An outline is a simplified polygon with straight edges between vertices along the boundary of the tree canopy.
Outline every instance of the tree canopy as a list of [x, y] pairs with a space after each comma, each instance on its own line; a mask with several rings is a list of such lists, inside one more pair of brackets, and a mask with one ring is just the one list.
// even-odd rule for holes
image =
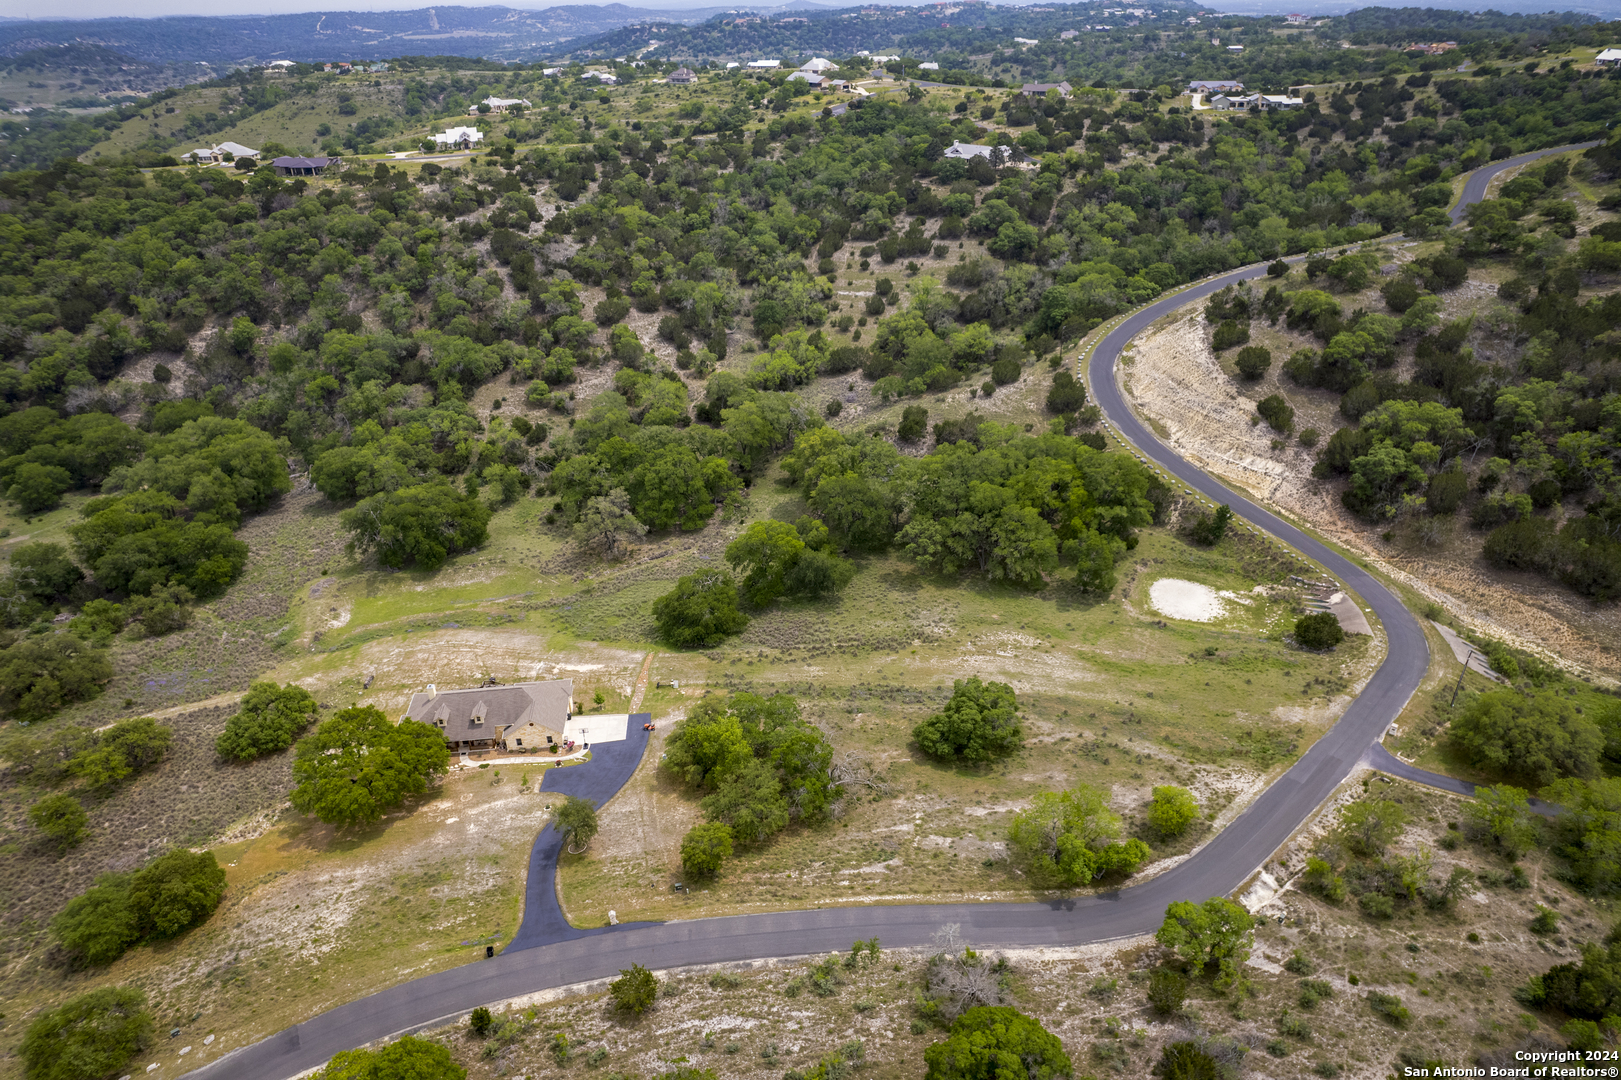
[[976, 675], [966, 680], [955, 680], [952, 695], [944, 709], [918, 724], [912, 732], [919, 745], [928, 755], [949, 760], [958, 759], [971, 763], [983, 763], [1015, 751], [1022, 744], [1023, 729], [1017, 714], [1018, 706], [1013, 690], [1006, 684], [982, 681]]
[[317, 1080], [466, 1080], [467, 1070], [454, 1062], [448, 1048], [438, 1043], [407, 1035], [379, 1049], [360, 1049], [338, 1052], [317, 1076]]
[[1054, 878], [1065, 886], [1084, 885], [1109, 873], [1132, 873], [1150, 854], [1148, 846], [1136, 838], [1120, 843], [1121, 818], [1108, 808], [1103, 791], [1085, 784], [1066, 791], [1039, 793], [1033, 797], [1031, 807], [1017, 814], [1009, 830], [1009, 843], [1027, 859], [1037, 875]]
[[142, 991], [128, 987], [105, 987], [77, 996], [33, 1019], [25, 1032], [19, 1049], [27, 1080], [77, 1080], [114, 1075], [153, 1040], [154, 1024]]
[[750, 619], [738, 609], [738, 594], [732, 576], [724, 572], [705, 572], [682, 577], [673, 590], [658, 598], [653, 605], [653, 616], [660, 637], [678, 648], [700, 648], [713, 646], [744, 629]]
[[228, 719], [224, 730], [216, 742], [216, 751], [224, 758], [245, 761], [287, 749], [315, 718], [319, 710], [314, 697], [294, 683], [279, 687], [274, 682], [259, 682], [251, 685], [236, 714]]
[[432, 726], [406, 719], [395, 725], [376, 707], [364, 706], [341, 710], [298, 743], [292, 774], [297, 784], [290, 798], [295, 809], [342, 828], [373, 823], [410, 796], [425, 793], [430, 782], [448, 769], [449, 753], [442, 734]]
[[1034, 1080], [1059, 1080], [1071, 1074], [1071, 1063], [1058, 1038], [1046, 1030], [1039, 1022], [1008, 1006], [982, 1006], [968, 1009], [952, 1023], [947, 1039], [929, 1046], [924, 1053], [927, 1080], [1003, 1080], [1007, 1077]]
[[1200, 904], [1183, 901], [1174, 902], [1168, 906], [1164, 923], [1156, 934], [1156, 942], [1171, 950], [1198, 974], [1213, 966], [1217, 969], [1215, 983], [1218, 989], [1230, 988], [1241, 976], [1242, 966], [1250, 953], [1254, 920], [1243, 907], [1224, 897], [1213, 897]]
[[1591, 719], [1578, 713], [1568, 700], [1550, 692], [1528, 694], [1512, 688], [1483, 693], [1465, 702], [1450, 729], [1450, 738], [1470, 761], [1507, 778], [1522, 780], [1532, 787], [1540, 787], [1562, 777], [1596, 777], [1605, 735]]

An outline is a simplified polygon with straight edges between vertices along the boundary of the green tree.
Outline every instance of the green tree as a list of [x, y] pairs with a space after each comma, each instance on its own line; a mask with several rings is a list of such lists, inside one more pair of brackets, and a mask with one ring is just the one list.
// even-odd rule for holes
[[34, 542], [17, 546], [10, 553], [11, 576], [22, 592], [47, 603], [65, 595], [83, 580], [85, 574], [72, 560], [65, 546], [49, 542]]
[[485, 544], [491, 511], [474, 497], [461, 493], [447, 483], [429, 483], [374, 495], [341, 514], [340, 522], [350, 536], [349, 547], [352, 552], [375, 553], [381, 565], [396, 569], [411, 565], [422, 570], [437, 570], [450, 556]]
[[1512, 861], [1516, 861], [1536, 845], [1537, 833], [1529, 806], [1529, 796], [1525, 790], [1508, 785], [1476, 787], [1474, 799], [1465, 806], [1465, 813], [1472, 827], [1476, 831]]
[[1191, 793], [1185, 788], [1167, 785], [1153, 787], [1151, 794], [1151, 801], [1147, 813], [1148, 824], [1163, 838], [1173, 838], [1181, 835], [1198, 817], [1198, 807]]
[[1069, 791], [1039, 793], [1033, 797], [1031, 807], [1016, 816], [1009, 829], [1009, 845], [1026, 857], [1041, 876], [1052, 876], [1066, 886], [1085, 884], [1109, 872], [1133, 873], [1150, 851], [1140, 839], [1117, 843], [1121, 828], [1120, 818], [1107, 807], [1103, 791], [1084, 783]]
[[67, 705], [96, 697], [113, 675], [113, 668], [104, 651], [89, 646], [71, 635], [46, 635], [18, 640], [0, 652], [0, 709], [12, 718], [31, 722], [48, 718]]
[[1297, 619], [1294, 625], [1294, 635], [1298, 644], [1305, 648], [1319, 651], [1333, 648], [1345, 640], [1345, 634], [1336, 616], [1331, 612], [1324, 611], [1306, 614]]
[[645, 535], [649, 529], [634, 516], [628, 496], [623, 487], [615, 487], [605, 495], [588, 498], [574, 529], [575, 537], [610, 559], [620, 557], [628, 551], [630, 542]]
[[114, 636], [124, 629], [127, 620], [124, 608], [120, 605], [104, 599], [88, 601], [68, 624], [68, 632], [91, 645], [103, 646]]
[[1451, 727], [1451, 739], [1472, 763], [1539, 788], [1563, 776], [1585, 778], [1597, 775], [1605, 735], [1591, 719], [1577, 712], [1568, 699], [1549, 692], [1530, 696], [1512, 688], [1483, 693], [1465, 703]]
[[746, 845], [758, 843], [786, 827], [790, 820], [789, 807], [776, 771], [768, 762], [752, 758], [724, 777], [715, 792], [702, 800], [700, 806], [708, 820], [722, 822], [730, 827], [735, 842]]
[[1227, 504], [1223, 504], [1211, 515], [1201, 514], [1193, 522], [1189, 528], [1190, 535], [1195, 542], [1207, 547], [1216, 545], [1225, 535], [1226, 530], [1234, 515]]
[[966, 680], [955, 680], [953, 695], [943, 710], [914, 727], [913, 735], [924, 752], [934, 757], [980, 763], [1011, 753], [1021, 745], [1023, 736], [1015, 694], [1008, 684], [982, 681], [976, 676]]
[[1046, 1030], [1039, 1022], [1007, 1006], [981, 1006], [968, 1009], [952, 1024], [948, 1038], [925, 1049], [926, 1080], [1057, 1080], [1071, 1075], [1071, 1063], [1058, 1038]]
[[1358, 854], [1367, 857], [1382, 856], [1387, 846], [1400, 836], [1409, 819], [1408, 811], [1400, 804], [1386, 799], [1370, 798], [1354, 802], [1342, 812], [1339, 828], [1349, 847]]
[[733, 853], [733, 836], [729, 826], [718, 823], [706, 823], [695, 826], [688, 831], [681, 844], [681, 858], [684, 871], [688, 876], [699, 878], [714, 877]]
[[918, 405], [905, 407], [897, 429], [896, 438], [901, 442], [914, 443], [922, 439], [927, 429], [928, 408]]
[[173, 937], [205, 921], [217, 907], [225, 892], [225, 875], [211, 852], [195, 853], [177, 848], [162, 855], [132, 876], [128, 888], [129, 905], [142, 936], [149, 939], [163, 939]]
[[70, 901], [51, 922], [51, 934], [76, 964], [102, 966], [110, 963], [141, 939], [138, 916], [129, 903], [128, 887], [131, 874], [105, 874], [98, 877], [95, 885]]
[[568, 848], [588, 846], [599, 830], [596, 808], [591, 800], [568, 795], [555, 813], [554, 826]]
[[1563, 779], [1550, 784], [1542, 794], [1564, 809], [1551, 823], [1556, 841], [1555, 850], [1567, 860], [1571, 879], [1585, 892], [1602, 895], [1621, 891], [1621, 778], [1606, 777], [1591, 780]]
[[88, 834], [88, 816], [77, 798], [64, 792], [44, 797], [33, 804], [29, 810], [29, 819], [38, 829], [53, 841], [62, 853], [82, 842]]
[[1054, 374], [1052, 385], [1046, 397], [1045, 405], [1048, 412], [1059, 414], [1073, 414], [1078, 412], [1087, 404], [1087, 392], [1084, 384], [1080, 382], [1067, 370], [1060, 370]]
[[172, 730], [147, 716], [118, 723], [96, 735], [90, 745], [76, 754], [69, 762], [69, 771], [84, 780], [93, 789], [107, 790], [122, 782], [133, 774], [151, 766], [163, 758], [172, 739]]
[[408, 1035], [380, 1049], [360, 1049], [340, 1052], [333, 1057], [322, 1071], [316, 1075], [316, 1080], [466, 1080], [466, 1069], [455, 1063], [447, 1046]]
[[1289, 431], [1293, 424], [1294, 410], [1283, 396], [1275, 393], [1264, 398], [1258, 403], [1256, 409], [1261, 418], [1274, 430], [1281, 433]]
[[1156, 942], [1173, 952], [1196, 972], [1202, 972], [1212, 966], [1217, 968], [1216, 989], [1225, 990], [1237, 982], [1251, 949], [1254, 920], [1243, 907], [1224, 897], [1213, 897], [1198, 905], [1185, 901], [1174, 902], [1168, 906], [1165, 919], [1156, 936]]
[[273, 682], [253, 683], [240, 703], [238, 712], [227, 720], [225, 729], [216, 741], [216, 752], [223, 758], [245, 761], [287, 749], [317, 716], [319, 707], [313, 696], [294, 683], [279, 687]]
[[407, 719], [393, 725], [379, 709], [367, 706], [343, 709], [298, 743], [293, 773], [297, 785], [291, 795], [292, 806], [327, 823], [345, 827], [374, 823], [387, 811], [401, 804], [409, 796], [425, 793], [431, 780], [447, 771], [449, 758], [443, 735], [430, 725]]
[[82, 1080], [114, 1076], [140, 1051], [151, 1043], [154, 1025], [143, 992], [129, 987], [105, 987], [75, 997], [35, 1018], [28, 1026], [19, 1049], [27, 1080]]
[[826, 547], [828, 531], [822, 523], [804, 519], [802, 527], [777, 521], [756, 521], [724, 550], [726, 561], [736, 571], [743, 573], [742, 593], [751, 605], [762, 607], [783, 596], [816, 596], [840, 590], [853, 574], [853, 567], [846, 561], [807, 543], [803, 534], [810, 532]]
[[679, 722], [668, 738], [662, 764], [691, 786], [714, 790], [727, 777], [753, 759], [753, 751], [737, 716], [723, 711], [700, 708]]
[[631, 969], [620, 969], [620, 977], [609, 984], [609, 991], [617, 1011], [629, 1012], [638, 1017], [654, 1004], [659, 986], [658, 980], [648, 969], [638, 964], [633, 964]]
[[60, 503], [61, 495], [73, 486], [71, 474], [65, 469], [58, 466], [26, 463], [19, 466], [12, 474], [12, 483], [7, 492], [7, 497], [18, 505], [19, 509], [26, 514], [40, 513], [52, 509]]
[[1238, 352], [1235, 363], [1237, 371], [1242, 378], [1252, 381], [1260, 379], [1270, 368], [1272, 361], [1271, 353], [1267, 348], [1260, 346], [1246, 346]]
[[749, 619], [738, 608], [737, 589], [730, 574], [713, 571], [681, 577], [673, 590], [654, 601], [653, 616], [659, 634], [665, 641], [679, 648], [705, 648], [718, 644], [727, 637], [740, 632], [747, 626]]

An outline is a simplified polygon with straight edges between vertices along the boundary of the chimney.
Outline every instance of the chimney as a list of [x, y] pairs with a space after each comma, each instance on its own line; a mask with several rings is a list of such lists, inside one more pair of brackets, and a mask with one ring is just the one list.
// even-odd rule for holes
[[427, 684], [427, 693], [430, 699], [435, 698], [437, 694], [436, 684]]

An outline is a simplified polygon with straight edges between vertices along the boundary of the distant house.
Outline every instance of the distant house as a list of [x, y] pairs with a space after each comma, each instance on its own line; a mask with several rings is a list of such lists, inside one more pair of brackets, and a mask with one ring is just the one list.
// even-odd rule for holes
[[451, 128], [432, 137], [438, 148], [468, 150], [483, 140], [484, 133], [476, 128], [464, 126]]
[[930, 71], [937, 71], [941, 68], [937, 62], [923, 62], [918, 65], [919, 70]]
[[1240, 45], [1230, 45], [1226, 47], [1226, 51], [1233, 52], [1240, 52], [1244, 51], [1244, 46]]
[[244, 158], [257, 159], [260, 155], [259, 151], [231, 141], [227, 141], [214, 147], [214, 153], [218, 156], [218, 160], [223, 160], [225, 154], [230, 154], [233, 159], [240, 159]]
[[525, 99], [505, 99], [492, 96], [486, 98], [480, 103], [469, 108], [469, 115], [480, 113], [480, 106], [488, 106], [491, 113], [508, 113], [517, 108], [531, 108], [531, 103]]
[[990, 159], [994, 148], [988, 145], [970, 144], [954, 141], [952, 145], [943, 152], [943, 157], [962, 160], [968, 160], [978, 157]]
[[380, 62], [369, 65], [368, 72], [373, 73], [383, 73], [389, 71], [389, 64], [386, 62]]
[[335, 167], [342, 160], [337, 157], [279, 157], [270, 162], [279, 176], [321, 176], [328, 168]]
[[1020, 37], [1015, 37], [1013, 40], [1017, 43], [1027, 46], [1031, 46], [1039, 43], [1039, 39], [1028, 39]]
[[565, 68], [559, 67], [542, 68], [542, 76], [554, 77], [565, 71]]
[[1253, 107], [1266, 110], [1277, 109], [1291, 109], [1303, 107], [1305, 103], [1302, 98], [1286, 95], [1267, 95], [1258, 93], [1250, 95], [1216, 95], [1207, 100], [1212, 108], [1219, 110], [1246, 110]]
[[1621, 47], [1609, 47], [1598, 53], [1595, 59], [1595, 63], [1601, 66], [1621, 66]]
[[838, 70], [838, 66], [826, 58], [814, 57], [799, 67], [800, 71], [822, 74]]
[[677, 69], [668, 76], [668, 82], [676, 84], [686, 85], [695, 83], [699, 80], [697, 74], [690, 69], [683, 66]]
[[618, 83], [618, 77], [609, 72], [601, 71], [588, 71], [582, 74], [582, 79], [596, 79], [601, 83], [605, 85], [614, 85]]
[[780, 67], [780, 60], [773, 59], [769, 60], [758, 60], [748, 62], [746, 66], [751, 69], [775, 69]]
[[725, 66], [728, 70], [736, 68], [740, 66], [738, 62], [728, 62]]
[[407, 718], [439, 728], [449, 747], [462, 752], [500, 747], [510, 735], [514, 741], [521, 737], [527, 750], [532, 739], [537, 746], [562, 739], [565, 726], [573, 710], [572, 680], [556, 680], [438, 692], [434, 686], [412, 695], [406, 714]]
[[295, 62], [288, 60], [278, 60], [269, 62], [264, 66], [268, 69], [274, 71], [284, 71], [295, 66]]
[[1241, 82], [1233, 80], [1198, 80], [1188, 83], [1188, 92], [1208, 94], [1240, 92], [1245, 88]]
[[819, 74], [796, 70], [788, 76], [790, 81], [796, 80], [805, 81], [813, 88], [820, 89], [833, 81], [829, 78]]
[[180, 155], [180, 160], [193, 163], [213, 162], [215, 159], [212, 148], [197, 148]]
[[1064, 30], [1059, 35], [1061, 40], [1069, 40], [1078, 36], [1078, 31], [1072, 30]]
[[1033, 83], [1023, 84], [1022, 91], [1026, 96], [1043, 96], [1050, 91], [1056, 90], [1061, 97], [1068, 98], [1072, 92], [1072, 87], [1066, 81], [1055, 83]]
[[1292, 25], [1299, 25], [1304, 24], [1310, 21], [1310, 16], [1298, 13], [1290, 13], [1285, 16], [1286, 23]]

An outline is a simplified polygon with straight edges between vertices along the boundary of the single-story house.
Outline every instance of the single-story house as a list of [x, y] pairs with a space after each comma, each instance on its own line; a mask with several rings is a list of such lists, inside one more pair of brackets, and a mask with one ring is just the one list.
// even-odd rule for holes
[[1621, 66], [1621, 47], [1610, 47], [1599, 52], [1595, 58], [1595, 63], [1601, 66]]
[[613, 85], [617, 84], [619, 80], [614, 74], [604, 71], [588, 71], [582, 74], [582, 79], [590, 79], [594, 78], [604, 85]]
[[1302, 98], [1285, 95], [1267, 95], [1258, 93], [1250, 95], [1217, 95], [1209, 99], [1208, 104], [1218, 110], [1246, 110], [1253, 107], [1264, 109], [1290, 109], [1303, 107], [1305, 103]]
[[470, 115], [479, 113], [479, 105], [489, 106], [489, 111], [493, 113], [506, 113], [511, 111], [515, 108], [531, 108], [531, 103], [525, 99], [505, 99], [492, 96], [485, 99], [477, 105], [471, 106], [468, 111]]
[[542, 76], [555, 77], [567, 69], [560, 67], [542, 68]]
[[330, 167], [335, 167], [342, 159], [337, 157], [279, 157], [270, 162], [279, 176], [320, 176]]
[[780, 67], [780, 60], [773, 59], [769, 60], [758, 60], [748, 62], [746, 66], [751, 69], [774, 69]]
[[936, 71], [940, 70], [938, 62], [923, 62], [918, 65], [919, 70], [928, 71]]
[[696, 73], [690, 69], [683, 66], [670, 73], [668, 77], [668, 82], [683, 85], [696, 83], [698, 78]]
[[437, 146], [444, 148], [470, 149], [482, 140], [484, 133], [476, 128], [464, 126], [458, 126], [435, 135], [433, 139]]
[[838, 70], [838, 66], [826, 58], [814, 57], [798, 68], [802, 71], [820, 74]]
[[813, 88], [821, 89], [832, 80], [825, 76], [819, 74], [796, 70], [788, 76], [789, 80], [799, 80], [807, 82]]
[[572, 680], [554, 680], [439, 692], [434, 685], [412, 695], [405, 717], [437, 727], [453, 751], [483, 750], [501, 746], [510, 732], [513, 739], [522, 738], [527, 749], [532, 739], [537, 746], [544, 746], [547, 737], [560, 741], [573, 708]]
[[994, 148], [988, 145], [970, 144], [954, 141], [952, 145], [943, 152], [943, 157], [963, 160], [967, 160], [979, 157], [990, 159]]
[[1240, 92], [1245, 88], [1241, 82], [1234, 80], [1197, 80], [1188, 83], [1188, 90], [1192, 93], [1210, 94]]
[[1039, 43], [1039, 39], [1030, 39], [1019, 37], [1014, 37], [1014, 42], [1027, 46], [1032, 46]]
[[1064, 30], [1059, 35], [1061, 40], [1069, 40], [1078, 36], [1078, 31], [1074, 30]]
[[260, 155], [260, 151], [232, 141], [227, 141], [212, 148], [221, 161], [227, 153], [234, 159], [248, 158], [257, 159]]
[[1021, 91], [1028, 96], [1043, 96], [1050, 91], [1056, 90], [1061, 97], [1068, 98], [1072, 91], [1072, 86], [1065, 81], [1055, 83], [1033, 83], [1023, 84]]
[[197, 148], [179, 155], [181, 161], [194, 163], [211, 162], [216, 160], [212, 148]]
[[295, 62], [288, 60], [277, 60], [268, 62], [265, 66], [267, 69], [280, 70], [290, 69], [295, 66]]

